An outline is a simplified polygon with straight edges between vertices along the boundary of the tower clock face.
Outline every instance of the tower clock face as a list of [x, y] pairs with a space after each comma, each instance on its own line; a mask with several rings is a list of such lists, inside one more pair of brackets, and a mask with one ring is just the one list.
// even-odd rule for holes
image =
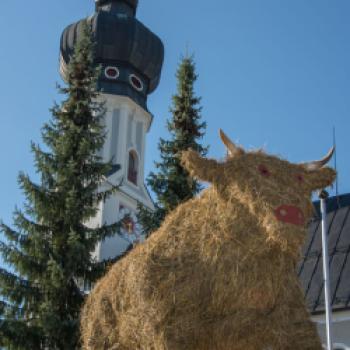
[[118, 220], [119, 222], [120, 220], [121, 224], [120, 232], [124, 239], [125, 239], [130, 242], [128, 243], [136, 244], [140, 242], [142, 238], [141, 236], [142, 232], [141, 228], [137, 220], [137, 217], [135, 212], [127, 207], [123, 205], [120, 205], [119, 210]]

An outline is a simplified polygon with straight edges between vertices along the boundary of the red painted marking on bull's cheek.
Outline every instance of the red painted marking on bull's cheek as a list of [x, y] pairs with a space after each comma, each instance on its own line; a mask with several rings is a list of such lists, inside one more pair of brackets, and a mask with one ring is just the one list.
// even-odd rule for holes
[[282, 205], [275, 210], [275, 215], [278, 221], [296, 225], [301, 226], [305, 225], [305, 217], [301, 209], [298, 208], [298, 207], [286, 205]]

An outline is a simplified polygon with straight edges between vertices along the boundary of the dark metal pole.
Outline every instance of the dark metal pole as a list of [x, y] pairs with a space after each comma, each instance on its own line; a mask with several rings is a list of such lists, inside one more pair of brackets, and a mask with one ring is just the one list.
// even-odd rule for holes
[[[335, 151], [334, 152], [334, 167], [336, 171], [337, 172], [337, 154], [336, 139], [336, 130], [334, 126], [333, 129], [333, 146]], [[339, 188], [339, 180], [338, 173], [337, 173], [336, 178], [335, 184], [336, 188], [336, 195], [338, 198]]]
[[323, 263], [324, 283], [325, 297], [326, 319], [327, 346], [327, 350], [333, 350], [332, 329], [332, 318], [331, 299], [330, 290], [329, 267], [328, 240], [327, 223], [327, 210], [326, 201], [329, 195], [324, 189], [319, 194], [321, 211], [322, 217], [322, 241]]

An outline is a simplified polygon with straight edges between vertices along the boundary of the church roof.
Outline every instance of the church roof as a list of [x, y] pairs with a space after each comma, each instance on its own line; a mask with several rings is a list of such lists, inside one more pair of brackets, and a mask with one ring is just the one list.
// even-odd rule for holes
[[[329, 243], [330, 269], [331, 297], [333, 310], [339, 310], [350, 309], [350, 193], [336, 197], [329, 198], [327, 202]], [[313, 221], [311, 222], [305, 246], [303, 248], [303, 256], [302, 260], [298, 266], [298, 274], [305, 293], [306, 302], [309, 309], [313, 314], [323, 313], [325, 309], [324, 300], [324, 290], [322, 258], [321, 222], [320, 207], [320, 203], [316, 201], [315, 206], [317, 214]]]
[[95, 63], [101, 67], [101, 74], [98, 81], [98, 90], [104, 93], [127, 96], [147, 110], [147, 96], [155, 90], [159, 84], [164, 57], [164, 47], [161, 39], [135, 18], [135, 13], [138, 2], [137, 0], [97, 0], [96, 5], [96, 11], [94, 15], [72, 24], [65, 29], [61, 37], [60, 50], [60, 63], [61, 75], [65, 78], [69, 61], [76, 43], [81, 35], [83, 22], [87, 20], [91, 24], [94, 37], [96, 42], [95, 49]]

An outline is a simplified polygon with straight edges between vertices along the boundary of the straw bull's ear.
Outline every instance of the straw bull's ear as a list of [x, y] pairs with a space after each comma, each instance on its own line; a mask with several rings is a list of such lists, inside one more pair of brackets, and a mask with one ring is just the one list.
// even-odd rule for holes
[[312, 189], [315, 190], [319, 189], [323, 189], [331, 185], [335, 180], [337, 175], [335, 170], [331, 168], [325, 166], [331, 159], [335, 151], [335, 147], [332, 147], [325, 157], [319, 160], [301, 164], [308, 173], [308, 179]]
[[213, 159], [208, 159], [201, 156], [195, 151], [191, 149], [187, 150], [182, 153], [181, 162], [183, 166], [190, 174], [192, 176], [200, 180], [213, 183], [216, 179], [220, 177], [220, 173], [222, 170], [222, 164]]
[[307, 175], [308, 179], [308, 181], [310, 184], [312, 190], [320, 190], [332, 185], [335, 180], [337, 175], [335, 170], [329, 167], [324, 167], [317, 170], [309, 171]]

